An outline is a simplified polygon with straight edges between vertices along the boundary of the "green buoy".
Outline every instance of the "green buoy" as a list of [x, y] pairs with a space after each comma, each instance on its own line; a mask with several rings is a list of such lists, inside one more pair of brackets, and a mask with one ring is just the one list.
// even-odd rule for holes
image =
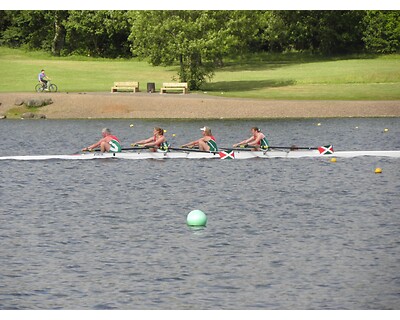
[[187, 217], [187, 224], [190, 226], [205, 226], [207, 222], [207, 217], [204, 212], [203, 212], [200, 210], [194, 210], [190, 212]]

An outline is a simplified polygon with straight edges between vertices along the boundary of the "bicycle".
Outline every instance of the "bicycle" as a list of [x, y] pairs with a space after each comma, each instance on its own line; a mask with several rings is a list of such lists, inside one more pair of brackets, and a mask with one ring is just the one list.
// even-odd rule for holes
[[49, 79], [47, 82], [47, 88], [46, 90], [46, 85], [44, 83], [40, 83], [36, 84], [35, 89], [36, 92], [41, 92], [46, 91], [53, 92], [57, 92], [58, 88], [56, 84], [51, 83]]

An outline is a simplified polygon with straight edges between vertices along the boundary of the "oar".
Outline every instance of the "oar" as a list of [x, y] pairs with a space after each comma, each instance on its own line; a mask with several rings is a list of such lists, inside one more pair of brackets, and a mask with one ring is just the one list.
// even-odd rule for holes
[[230, 150], [239, 151], [255, 151], [255, 149], [253, 148], [237, 147], [226, 148], [224, 147], [218, 147], [219, 150], [226, 151]]
[[290, 147], [274, 146], [270, 146], [269, 149], [288, 149], [289, 151], [304, 150], [318, 150], [320, 154], [331, 154], [334, 152], [333, 147], [333, 145], [327, 145], [316, 147], [298, 147], [294, 145]]
[[[144, 150], [152, 147], [142, 146], [137, 146], [139, 145], [131, 147], [125, 148], [121, 148], [121, 151], [140, 150]], [[95, 149], [87, 150], [82, 151], [82, 150], [79, 151], [74, 153], [74, 154], [78, 154], [84, 152], [99, 152], [102, 150], [98, 148]]]
[[218, 153], [218, 151], [210, 151], [200, 150], [196, 148], [184, 147], [171, 147], [167, 148], [170, 150], [181, 151], [188, 151], [195, 152], [212, 153]]
[[298, 147], [294, 145], [289, 147], [287, 146], [269, 146], [270, 149], [281, 149], [298, 150], [318, 150], [318, 147]]
[[144, 146], [136, 145], [131, 147], [125, 148], [121, 148], [121, 151], [135, 150], [139, 150], [148, 149], [152, 147]]
[[[269, 148], [270, 149], [280, 149], [299, 150], [320, 150], [318, 149], [322, 147], [299, 147], [294, 145], [292, 146], [269, 146], [268, 149], [260, 149], [262, 150], [259, 151], [268, 151]], [[244, 145], [239, 147], [226, 148], [222, 147], [218, 149], [225, 150], [233, 150], [250, 151], [254, 151], [254, 148], [248, 146], [248, 145]], [[331, 145], [326, 145], [325, 148], [331, 147]]]

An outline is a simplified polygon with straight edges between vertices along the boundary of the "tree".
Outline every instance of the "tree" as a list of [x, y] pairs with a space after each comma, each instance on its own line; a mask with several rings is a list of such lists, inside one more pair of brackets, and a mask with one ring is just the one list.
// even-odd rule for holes
[[8, 21], [6, 27], [2, 33], [2, 44], [4, 44], [15, 47], [26, 46], [31, 49], [41, 49], [46, 51], [50, 51], [55, 55], [59, 56], [60, 52], [64, 45], [65, 39], [65, 30], [64, 23], [68, 16], [68, 11], [60, 11], [4, 11], [4, 21]]
[[363, 36], [363, 41], [364, 39], [366, 50], [379, 53], [394, 53], [400, 51], [400, 11], [367, 11], [366, 15], [364, 19], [365, 29]]
[[246, 40], [257, 32], [257, 24], [251, 11], [131, 11], [132, 29], [129, 39], [132, 43], [132, 53], [136, 56], [148, 59], [152, 65], [171, 65], [178, 62], [180, 67], [178, 73], [180, 81], [189, 83], [190, 90], [199, 89], [202, 83], [213, 76], [216, 66], [221, 62], [223, 57], [235, 50], [240, 50], [247, 46]]
[[191, 89], [198, 89], [207, 78], [212, 77], [216, 68], [220, 66], [226, 56], [246, 52], [272, 51], [281, 52], [295, 50], [323, 54], [333, 54], [352, 53], [362, 51], [382, 53], [398, 52], [400, 48], [400, 11], [325, 11], [241, 11], [189, 11], [136, 11], [100, 10], [96, 11], [56, 10], [0, 10], [0, 45], [44, 50], [57, 56], [71, 54], [86, 55], [111, 58], [136, 56], [147, 59], [154, 65], [168, 65], [179, 64], [178, 75], [181, 81], [189, 82]]
[[52, 54], [56, 56], [60, 56], [62, 48], [63, 49], [64, 48], [66, 35], [66, 31], [65, 24], [68, 17], [68, 11], [63, 11], [57, 10], [53, 12], [54, 14], [54, 35], [52, 43]]
[[130, 30], [130, 26], [127, 11], [101, 11], [69, 11], [69, 15], [68, 20], [65, 25], [67, 33], [67, 37], [68, 51], [75, 53], [93, 56], [108, 57], [124, 57], [130, 55], [129, 45], [127, 41]]
[[280, 48], [283, 50], [289, 50], [310, 51], [314, 53], [330, 54], [347, 53], [357, 51], [363, 49], [362, 34], [362, 20], [365, 14], [365, 11], [273, 11], [268, 20], [268, 26], [266, 29], [265, 41], [273, 48]]
[[8, 25], [2, 33], [2, 44], [14, 47], [26, 46], [32, 49], [41, 49], [50, 51], [51, 47], [52, 21], [52, 17], [48, 11], [41, 11], [37, 10], [31, 11], [7, 11], [6, 14], [8, 21]]

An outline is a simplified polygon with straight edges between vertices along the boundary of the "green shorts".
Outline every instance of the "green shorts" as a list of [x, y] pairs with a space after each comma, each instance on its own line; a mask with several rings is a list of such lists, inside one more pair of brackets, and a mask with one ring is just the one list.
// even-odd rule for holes
[[116, 140], [112, 140], [108, 143], [110, 144], [110, 148], [109, 152], [121, 152], [121, 147], [120, 143]]

